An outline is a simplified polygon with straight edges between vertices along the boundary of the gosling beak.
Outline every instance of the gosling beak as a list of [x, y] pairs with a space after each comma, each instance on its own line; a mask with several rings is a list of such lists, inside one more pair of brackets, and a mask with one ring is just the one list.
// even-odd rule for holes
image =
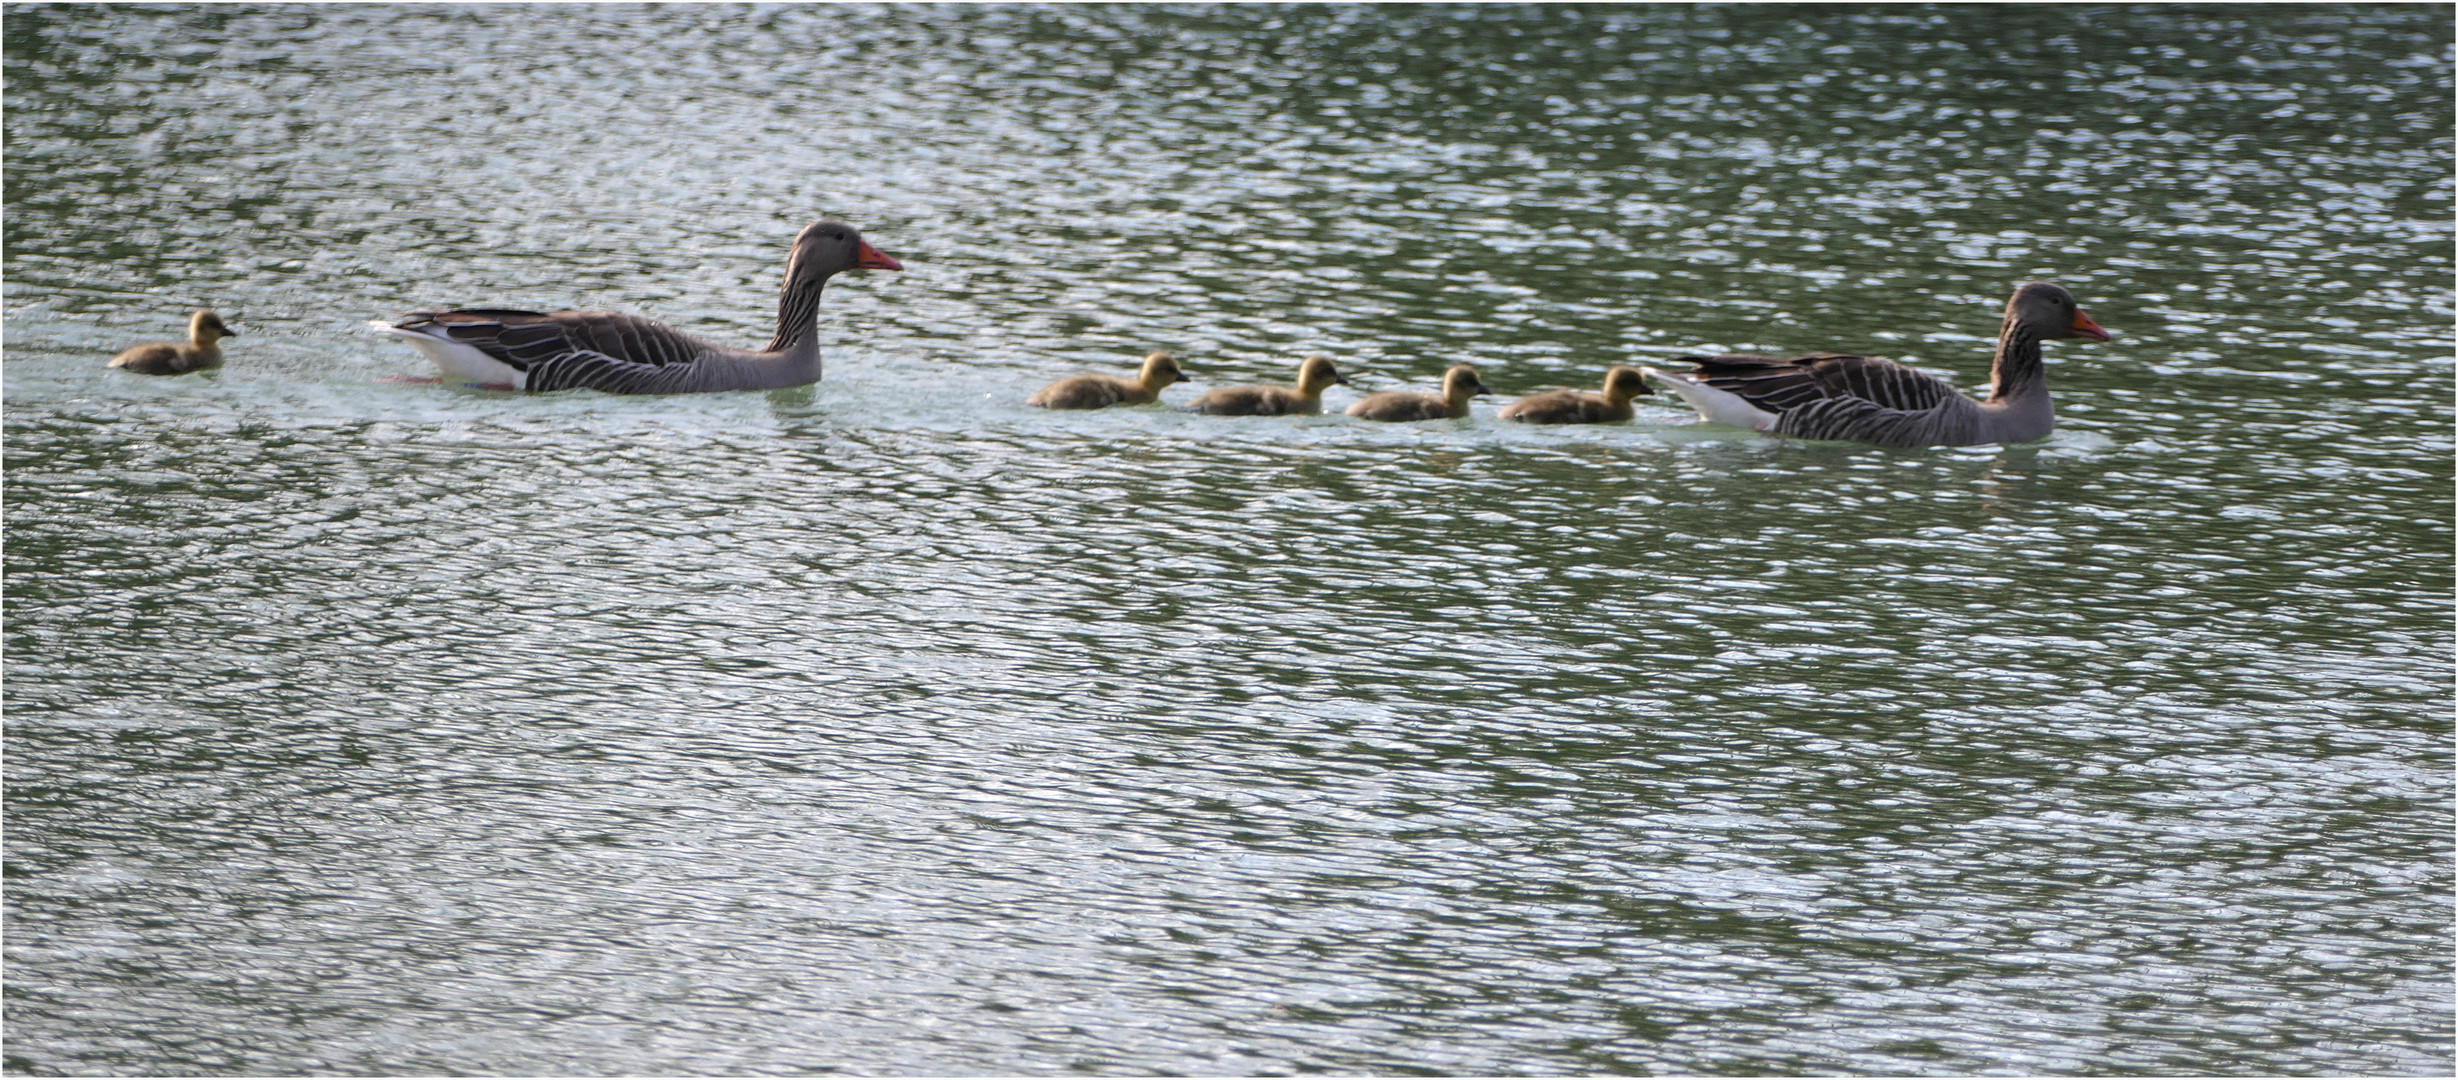
[[902, 267], [899, 261], [878, 249], [867, 241], [861, 241], [855, 266], [858, 268], [894, 271], [901, 271]]
[[2103, 328], [2084, 311], [2078, 307], [2070, 329], [2073, 336], [2098, 341], [2106, 341], [2110, 339], [2110, 332]]

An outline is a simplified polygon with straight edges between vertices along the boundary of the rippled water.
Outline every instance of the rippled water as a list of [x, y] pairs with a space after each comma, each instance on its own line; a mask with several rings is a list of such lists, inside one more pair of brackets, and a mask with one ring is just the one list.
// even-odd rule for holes
[[[2446, 1073], [2451, 1070], [2452, 15], [2429, 7], [904, 8], [10, 7], [6, 8], [6, 1066], [17, 1073]], [[1367, 390], [1425, 385], [1466, 359], [1508, 398], [1698, 348], [1856, 349], [1909, 359], [1979, 387], [2005, 293], [2035, 276], [2069, 285], [2116, 340], [2051, 346], [2062, 427], [2040, 444], [1910, 452], [1763, 440], [1650, 400], [1635, 423], [1566, 431], [1472, 419], [1420, 425], [1025, 408], [1045, 380], [1177, 348], [1197, 384], [1282, 380], [1304, 351], [1333, 353]], [[785, 241], [821, 214], [852, 220], [908, 269], [840, 278], [821, 316], [829, 377], [809, 390], [653, 399], [456, 392], [363, 320], [436, 303], [616, 307], [747, 344], [765, 340]], [[213, 303], [240, 329], [221, 373], [149, 380], [100, 365]]]

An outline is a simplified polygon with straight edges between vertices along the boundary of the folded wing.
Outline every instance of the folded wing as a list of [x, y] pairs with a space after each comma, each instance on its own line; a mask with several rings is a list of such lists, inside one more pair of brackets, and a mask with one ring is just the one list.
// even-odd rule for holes
[[1945, 380], [1884, 359], [1847, 354], [1813, 354], [1788, 359], [1765, 355], [1730, 354], [1675, 358], [1696, 364], [1694, 376], [1703, 382], [1736, 395], [1771, 413], [1785, 414], [1821, 401], [1838, 400], [1884, 409], [1919, 413], [1962, 396]]

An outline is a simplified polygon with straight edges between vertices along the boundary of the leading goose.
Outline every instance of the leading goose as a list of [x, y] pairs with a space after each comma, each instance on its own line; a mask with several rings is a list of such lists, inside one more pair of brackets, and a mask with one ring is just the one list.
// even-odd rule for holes
[[401, 337], [435, 363], [449, 379], [531, 392], [591, 388], [611, 393], [642, 394], [785, 388], [817, 382], [822, 373], [815, 320], [826, 279], [845, 269], [902, 270], [901, 263], [864, 241], [852, 226], [821, 220], [800, 231], [787, 262], [773, 340], [758, 352], [717, 344], [648, 319], [614, 312], [569, 310], [551, 313], [483, 308], [414, 312], [373, 327]]
[[237, 336], [213, 310], [199, 309], [191, 313], [188, 342], [156, 342], [131, 347], [114, 357], [106, 366], [148, 375], [175, 375], [221, 367], [223, 356], [218, 344], [219, 339]]
[[2046, 436], [2054, 428], [2054, 411], [2046, 384], [2041, 342], [2072, 337], [2105, 342], [2111, 336], [2088, 315], [2065, 288], [2041, 281], [2019, 287], [2007, 304], [1992, 371], [1992, 392], [1986, 403], [1970, 399], [1944, 380], [1883, 359], [1843, 354], [1814, 354], [1788, 359], [1759, 355], [1684, 356], [1675, 359], [1695, 363], [1693, 372], [1670, 374], [1649, 367], [1641, 370], [1679, 393], [1706, 419], [1804, 439], [1843, 440], [1897, 447], [2025, 442]]

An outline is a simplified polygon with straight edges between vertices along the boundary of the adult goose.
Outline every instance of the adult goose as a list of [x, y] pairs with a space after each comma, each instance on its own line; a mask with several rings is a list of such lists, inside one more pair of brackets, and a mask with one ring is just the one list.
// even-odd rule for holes
[[1490, 392], [1472, 366], [1460, 363], [1446, 370], [1440, 395], [1405, 391], [1389, 391], [1372, 394], [1352, 404], [1346, 411], [1348, 415], [1371, 420], [1401, 422], [1464, 417], [1468, 415], [1470, 399]]
[[1261, 385], [1223, 387], [1204, 393], [1188, 405], [1190, 411], [1219, 415], [1247, 415], [1252, 416], [1318, 414], [1321, 410], [1321, 394], [1332, 384], [1347, 384], [1351, 381], [1338, 371], [1329, 357], [1317, 354], [1306, 357], [1300, 364], [1296, 388]]
[[106, 366], [148, 375], [178, 375], [222, 366], [224, 359], [218, 343], [221, 338], [237, 336], [213, 310], [199, 309], [192, 313], [189, 323], [189, 339], [185, 342], [161, 342], [138, 345], [119, 353]]
[[1174, 355], [1166, 350], [1155, 350], [1145, 358], [1138, 377], [1133, 380], [1102, 374], [1077, 375], [1056, 381], [1029, 398], [1027, 404], [1051, 409], [1094, 409], [1120, 404], [1145, 404], [1157, 400], [1162, 389], [1174, 383], [1188, 381]]
[[1886, 360], [1848, 354], [1812, 354], [1789, 359], [1760, 355], [1683, 356], [1674, 359], [1695, 364], [1692, 372], [1669, 374], [1649, 367], [1641, 370], [1675, 390], [1706, 419], [1804, 439], [1843, 440], [1895, 447], [2025, 442], [2046, 436], [2054, 427], [2054, 412], [2045, 378], [2042, 341], [2067, 338], [2107, 341], [2110, 335], [2089, 316], [2066, 289], [2043, 281], [2020, 286], [2008, 302], [1992, 369], [1993, 391], [1985, 403], [1966, 397], [1945, 380]]
[[1653, 394], [1639, 368], [1617, 365], [1609, 369], [1604, 380], [1601, 395], [1568, 389], [1551, 391], [1526, 397], [1501, 410], [1497, 415], [1502, 419], [1541, 424], [1604, 423], [1632, 420], [1636, 413], [1630, 402], [1634, 397]]
[[829, 277], [848, 269], [902, 270], [901, 263], [863, 240], [853, 226], [820, 220], [798, 234], [786, 264], [774, 339], [756, 352], [714, 343], [645, 318], [612, 312], [567, 310], [551, 313], [489, 308], [413, 312], [372, 326], [402, 338], [434, 362], [448, 379], [517, 390], [538, 391], [590, 388], [612, 393], [642, 394], [785, 388], [817, 382], [823, 375], [815, 323], [823, 289]]

